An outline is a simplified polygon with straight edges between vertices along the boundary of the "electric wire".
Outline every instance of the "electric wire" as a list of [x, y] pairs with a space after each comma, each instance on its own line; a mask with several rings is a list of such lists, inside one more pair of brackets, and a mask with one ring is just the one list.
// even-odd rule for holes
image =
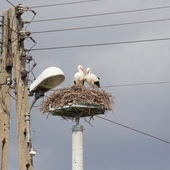
[[48, 50], [52, 50], [65, 49], [78, 48], [93, 47], [103, 46], [116, 45], [128, 44], [139, 43], [151, 42], [164, 41], [169, 41], [170, 39], [170, 37], [166, 37], [168, 38], [162, 38], [148, 39], [138, 40], [124, 41], [114, 42], [98, 43], [90, 44], [74, 45], [65, 46], [51, 47], [47, 47], [35, 48], [30, 51], [33, 51]]
[[92, 26], [78, 27], [72, 28], [68, 28], [58, 29], [52, 30], [36, 31], [30, 33], [32, 34], [47, 33], [55, 32], [68, 31], [81, 30], [88, 29], [103, 28], [108, 27], [123, 26], [137, 24], [151, 23], [158, 22], [169, 21], [170, 19], [170, 18], [163, 18], [165, 19], [160, 19], [150, 20], [142, 21], [128, 22], [122, 23], [112, 24], [100, 25]]
[[8, 0], [6, 0], [8, 3], [14, 7], [17, 7], [15, 5]]
[[137, 12], [149, 11], [163, 9], [170, 8], [170, 6], [163, 6], [161, 7], [144, 8], [142, 9], [128, 10], [123, 11], [111, 12], [102, 13], [92, 14], [83, 15], [73, 16], [64, 17], [56, 18], [52, 18], [46, 19], [34, 20], [33, 23], [38, 22], [44, 22], [48, 21], [61, 20], [76, 19], [82, 18], [93, 17], [103, 16], [110, 15], [123, 14]]
[[33, 21], [35, 17], [35, 14], [34, 14], [31, 20], [27, 25], [25, 28], [25, 32], [26, 31], [28, 27]]
[[12, 96], [12, 95], [9, 91], [10, 87], [9, 85], [8, 91], [7, 91], [9, 95], [10, 95], [12, 99], [16, 100], [16, 98]]
[[13, 31], [18, 34], [19, 34], [17, 31], [11, 28], [7, 25], [3, 23], [2, 25], [7, 27], [8, 28], [12, 31]]
[[51, 7], [65, 5], [69, 5], [83, 3], [96, 1], [100, 1], [98, 0], [86, 0], [82, 1], [68, 2], [62, 3], [52, 4], [42, 5], [29, 7], [32, 8], [38, 8]]
[[170, 142], [166, 140], [160, 138], [149, 134], [135, 129], [130, 127], [116, 122], [102, 117], [101, 116], [97, 116], [96, 114], [96, 118], [97, 117], [104, 120], [112, 123], [120, 126], [125, 128], [136, 132], [144, 135], [155, 139], [166, 143], [169, 144], [170, 144]]
[[[156, 85], [166, 84], [170, 84], [170, 81], [163, 81], [165, 82], [161, 81], [163, 82], [150, 82], [138, 83], [134, 84], [136, 83], [122, 84], [117, 84], [113, 85], [101, 86], [101, 89], [106, 88], [111, 88], [122, 87], [126, 87], [141, 86]], [[56, 88], [58, 89], [55, 88], [53, 89], [48, 90], [52, 92], [57, 91], [62, 89], [63, 90], [62, 88]], [[50, 96], [45, 96], [48, 97]]]
[[136, 86], [140, 86], [153, 85], [168, 84], [170, 84], [170, 81], [163, 81], [165, 82], [161, 81], [163, 82], [149, 82], [139, 83], [125, 84], [118, 84], [105, 86], [101, 86], [101, 88], [111, 88], [114, 87], [112, 88], [117, 87], [125, 87]]

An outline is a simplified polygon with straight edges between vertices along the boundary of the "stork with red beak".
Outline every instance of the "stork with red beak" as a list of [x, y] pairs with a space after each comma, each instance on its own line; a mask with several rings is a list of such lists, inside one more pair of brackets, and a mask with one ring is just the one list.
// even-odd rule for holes
[[80, 65], [78, 65], [77, 70], [78, 68], [78, 72], [74, 75], [74, 85], [84, 85], [84, 77], [86, 73], [86, 72], [82, 66]]
[[89, 86], [93, 88], [97, 88], [95, 87], [99, 88], [100, 86], [100, 81], [99, 83], [100, 78], [95, 75], [91, 73], [90, 68], [87, 68], [86, 70], [87, 74], [84, 78], [84, 82], [85, 80]]

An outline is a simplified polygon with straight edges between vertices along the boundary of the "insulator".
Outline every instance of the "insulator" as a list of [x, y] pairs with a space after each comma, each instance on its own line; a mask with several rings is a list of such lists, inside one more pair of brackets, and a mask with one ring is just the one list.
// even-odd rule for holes
[[25, 69], [22, 71], [21, 72], [21, 78], [22, 80], [26, 78], [28, 73]]

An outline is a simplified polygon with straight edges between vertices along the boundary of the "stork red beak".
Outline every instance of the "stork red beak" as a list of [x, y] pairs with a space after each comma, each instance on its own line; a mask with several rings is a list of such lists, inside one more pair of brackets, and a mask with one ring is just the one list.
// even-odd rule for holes
[[82, 68], [80, 69], [85, 73], [83, 74], [87, 74], [85, 70]]

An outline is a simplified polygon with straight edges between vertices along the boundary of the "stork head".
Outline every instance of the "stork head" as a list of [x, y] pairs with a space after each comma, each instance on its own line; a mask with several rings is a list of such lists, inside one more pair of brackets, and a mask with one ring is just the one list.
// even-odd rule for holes
[[86, 71], [88, 75], [90, 72], [90, 68], [87, 68]]
[[79, 70], [84, 67], [82, 65], [78, 65], [77, 69]]

